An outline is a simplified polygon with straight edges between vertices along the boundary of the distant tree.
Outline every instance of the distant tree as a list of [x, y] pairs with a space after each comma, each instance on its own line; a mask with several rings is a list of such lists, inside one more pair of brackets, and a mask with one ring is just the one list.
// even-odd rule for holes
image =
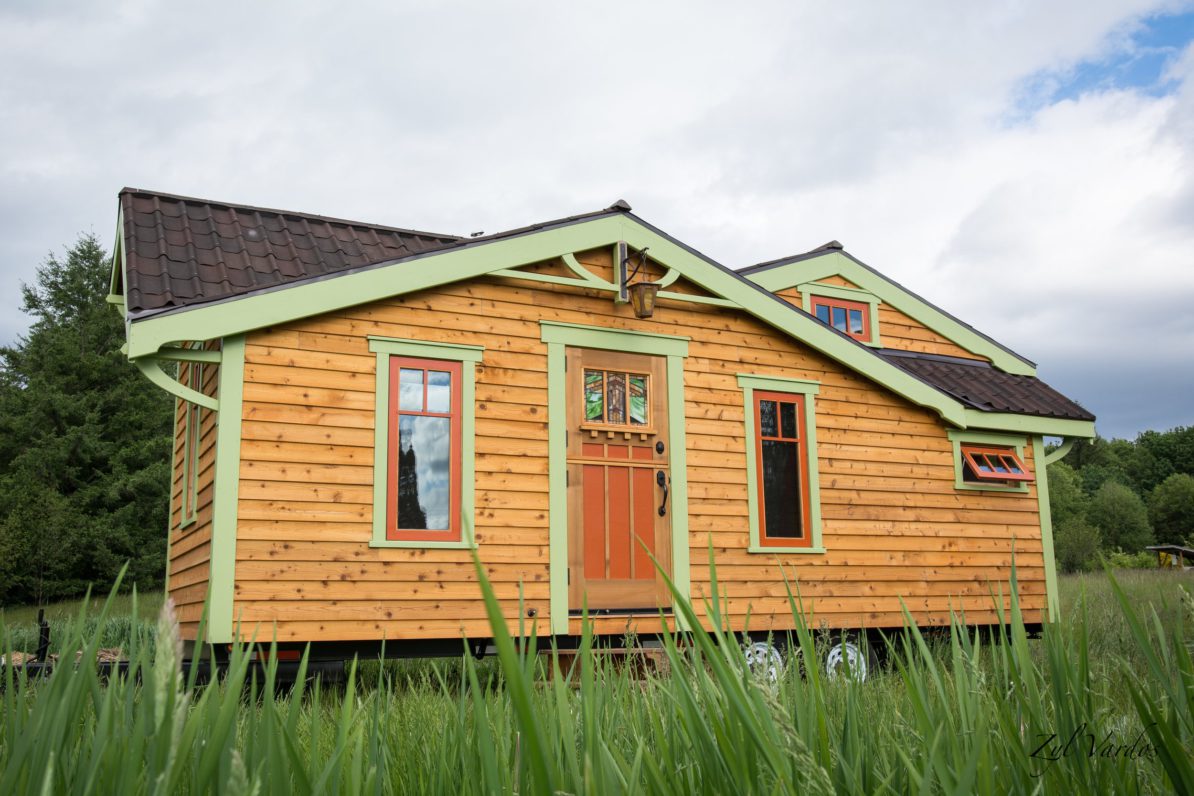
[[1064, 523], [1073, 518], [1085, 519], [1089, 502], [1089, 498], [1083, 490], [1079, 474], [1069, 465], [1062, 460], [1048, 465], [1047, 470], [1049, 493], [1050, 513], [1054, 527], [1059, 527]]
[[1149, 516], [1158, 543], [1182, 544], [1188, 539], [1194, 536], [1194, 476], [1183, 473], [1175, 473], [1167, 478], [1152, 491], [1149, 502]]
[[173, 401], [139, 374], [119, 351], [124, 339], [122, 318], [107, 304], [109, 259], [94, 236], [81, 237], [62, 259], [52, 254], [38, 270], [33, 285], [22, 285], [23, 309], [34, 318], [29, 333], [12, 346], [0, 348], [0, 604], [45, 600], [78, 594], [91, 582], [104, 591], [126, 559], [131, 562], [129, 580], [145, 588], [160, 585], [163, 576]]
[[1099, 559], [1099, 553], [1102, 541], [1099, 530], [1080, 515], [1073, 515], [1068, 517], [1057, 526], [1054, 535], [1055, 558], [1061, 571], [1068, 573], [1086, 571], [1094, 568]]
[[1148, 511], [1143, 501], [1132, 489], [1116, 481], [1106, 481], [1092, 497], [1088, 511], [1088, 519], [1099, 530], [1105, 547], [1112, 549], [1118, 548], [1130, 553], [1138, 552], [1153, 542], [1153, 533], [1148, 520]]

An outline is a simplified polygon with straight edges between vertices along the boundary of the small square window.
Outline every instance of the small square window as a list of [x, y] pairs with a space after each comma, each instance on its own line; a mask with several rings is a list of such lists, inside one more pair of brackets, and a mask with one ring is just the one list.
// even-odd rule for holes
[[961, 448], [962, 464], [962, 479], [964, 483], [1004, 486], [1012, 486], [1033, 481], [1033, 476], [1029, 474], [1013, 448], [993, 447], [962, 444]]
[[871, 342], [872, 336], [870, 325], [870, 307], [866, 303], [815, 295], [811, 299], [813, 314], [822, 322], [862, 342]]

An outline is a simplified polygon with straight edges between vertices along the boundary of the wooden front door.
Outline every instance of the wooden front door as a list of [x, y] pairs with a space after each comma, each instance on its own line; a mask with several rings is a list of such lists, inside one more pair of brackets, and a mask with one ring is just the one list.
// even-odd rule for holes
[[567, 434], [569, 545], [569, 610], [576, 613], [586, 604], [590, 612], [656, 611], [671, 604], [665, 584], [652, 561], [652, 555], [670, 576], [671, 571], [669, 438], [664, 357], [572, 348], [567, 351]]

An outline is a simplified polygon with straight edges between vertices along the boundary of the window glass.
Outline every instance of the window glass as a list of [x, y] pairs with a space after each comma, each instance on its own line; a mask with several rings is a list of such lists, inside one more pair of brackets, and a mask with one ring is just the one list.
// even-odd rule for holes
[[779, 407], [781, 435], [786, 438], [793, 439], [797, 438], [796, 423], [796, 406], [792, 403], [780, 403]]
[[799, 448], [797, 441], [777, 440], [762, 440], [761, 448], [764, 507], [764, 534], [770, 538], [798, 539], [803, 536], [800, 495]]
[[849, 327], [848, 332], [853, 335], [860, 335], [864, 332], [862, 311], [857, 309], [849, 309]]
[[832, 307], [833, 327], [841, 331], [848, 331], [846, 316], [846, 309], [841, 307]]
[[606, 372], [606, 390], [608, 421], [612, 424], [626, 424], [626, 377], [624, 373]]
[[870, 342], [872, 338], [872, 330], [868, 328], [869, 315], [871, 308], [863, 302], [827, 297], [812, 297], [813, 311], [818, 320], [864, 342]]
[[402, 368], [399, 377], [399, 409], [403, 411], [423, 411], [423, 370]]
[[764, 400], [760, 402], [760, 432], [763, 437], [773, 437], [778, 436], [777, 413], [777, 401]]
[[647, 377], [642, 375], [629, 375], [630, 392], [629, 397], [629, 408], [630, 424], [635, 425], [646, 425], [648, 413], [647, 390]]
[[586, 420], [591, 421], [602, 421], [604, 417], [604, 375], [602, 371], [586, 370], [584, 376], [584, 400]]
[[426, 411], [431, 412], [446, 413], [450, 412], [451, 402], [451, 372], [431, 370], [427, 372], [427, 402]]
[[828, 324], [830, 323], [830, 309], [828, 305], [822, 304], [816, 304], [815, 309], [816, 317], [822, 322]]

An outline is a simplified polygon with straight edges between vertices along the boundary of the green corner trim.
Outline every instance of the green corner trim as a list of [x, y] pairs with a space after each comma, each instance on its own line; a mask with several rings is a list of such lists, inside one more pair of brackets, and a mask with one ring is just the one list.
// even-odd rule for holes
[[963, 480], [963, 460], [960, 449], [963, 444], [990, 445], [1014, 449], [1018, 457], [1023, 461], [1025, 438], [1021, 436], [970, 431], [949, 430], [947, 434], [952, 444], [952, 450], [956, 489], [967, 491], [1006, 492], [1028, 493], [1028, 483], [1019, 483], [1014, 486], [1002, 486], [970, 483]]
[[761, 271], [748, 277], [757, 284], [772, 292], [812, 282], [830, 276], [839, 275], [950, 340], [971, 353], [988, 358], [997, 368], [1018, 375], [1035, 375], [1035, 367], [1029, 362], [1011, 353], [892, 281], [839, 252], [833, 251], [821, 256], [803, 260]]
[[[737, 381], [743, 392], [744, 410], [744, 434], [746, 458], [749, 537], [748, 553], [768, 554], [823, 554], [822, 525], [814, 396], [819, 393], [820, 386], [818, 382], [752, 374], [737, 374]], [[808, 476], [810, 531], [810, 547], [797, 547], [762, 546], [760, 542], [760, 508], [758, 504], [758, 472], [755, 454], [756, 432], [754, 427], [753, 394], [755, 390], [792, 393], [805, 395], [804, 430], [809, 460], [803, 463]]]
[[[439, 343], [409, 339], [368, 336], [369, 350], [376, 354], [375, 422], [372, 535], [369, 546], [375, 548], [452, 549], [474, 549], [476, 545], [472, 530], [475, 520], [475, 363], [482, 361], [484, 348], [480, 346]], [[461, 539], [450, 541], [391, 540], [386, 537], [386, 525], [389, 423], [389, 360], [392, 355], [461, 362], [461, 408]]]
[[[684, 596], [691, 593], [684, 383], [684, 361], [688, 348], [688, 338], [541, 321], [541, 340], [547, 344], [548, 375], [549, 499], [549, 623], [551, 634], [567, 634], [569, 629], [568, 582], [568, 537], [567, 462], [567, 388], [565, 371], [567, 346], [665, 356], [668, 399], [671, 484], [672, 581]], [[684, 623], [677, 617], [682, 630]]]
[[1095, 427], [1093, 421], [1085, 421], [993, 412], [985, 412], [973, 409], [966, 409], [964, 413], [964, 421], [961, 425], [965, 428], [979, 430], [984, 429], [1047, 436], [1091, 438], [1095, 437]]
[[812, 301], [813, 296], [820, 296], [828, 298], [834, 298], [868, 304], [869, 327], [871, 331], [871, 341], [862, 341], [866, 345], [877, 348], [882, 347], [880, 331], [879, 314], [880, 299], [868, 291], [858, 289], [832, 285], [827, 285], [815, 282], [806, 282], [795, 287], [801, 293], [802, 309], [811, 315], [813, 314]]
[[1060, 606], [1053, 538], [1047, 471], [1047, 458], [1044, 450], [1043, 437], [1034, 435], [1032, 442], [1034, 465], [1036, 476], [1037, 493], [1042, 549], [1044, 560], [1048, 614], [1050, 621], [1058, 621], [1060, 617]]
[[241, 447], [245, 346], [244, 335], [239, 335], [223, 339], [221, 365], [218, 372], [220, 409], [217, 419], [216, 455], [209, 588], [209, 619], [208, 634], [210, 643], [227, 643], [233, 641], [234, 597]]

